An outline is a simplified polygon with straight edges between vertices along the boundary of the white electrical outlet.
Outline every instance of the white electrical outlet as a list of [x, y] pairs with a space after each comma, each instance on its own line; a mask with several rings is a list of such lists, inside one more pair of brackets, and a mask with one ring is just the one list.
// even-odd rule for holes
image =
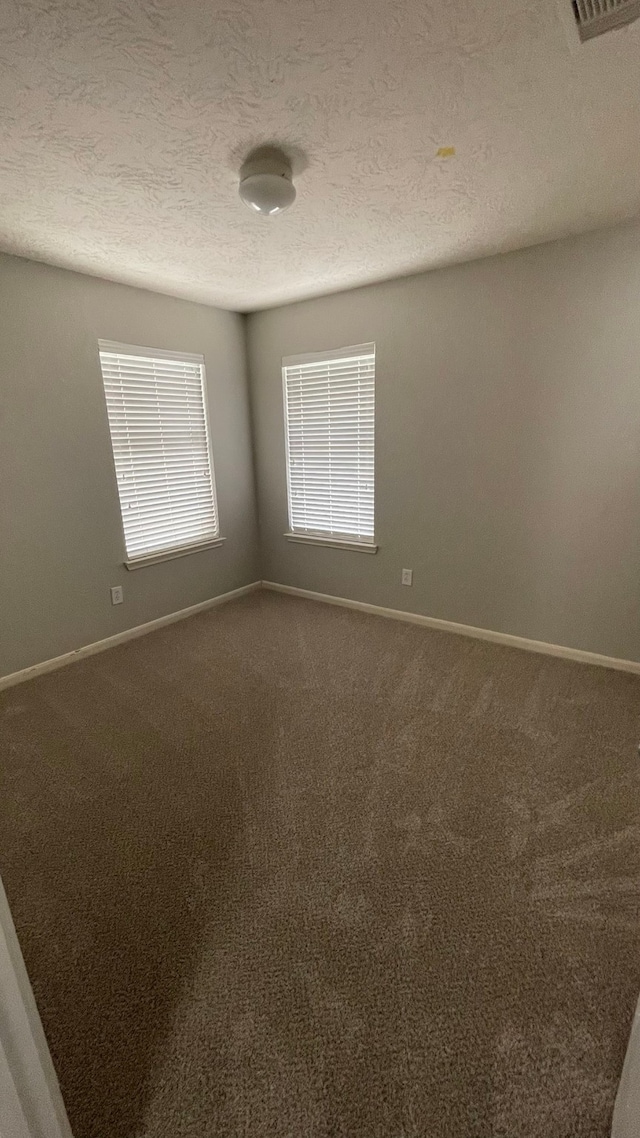
[[123, 586], [116, 586], [110, 588], [111, 600], [112, 605], [117, 605], [123, 603]]
[[401, 584], [407, 586], [411, 586], [412, 584], [413, 569], [402, 569]]

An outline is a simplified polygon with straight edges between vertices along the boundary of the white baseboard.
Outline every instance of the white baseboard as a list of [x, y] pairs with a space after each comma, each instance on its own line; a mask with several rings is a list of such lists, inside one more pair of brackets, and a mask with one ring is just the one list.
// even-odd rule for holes
[[220, 605], [224, 604], [259, 589], [261, 585], [260, 580], [186, 608], [163, 616], [141, 625], [123, 631], [104, 639], [79, 648], [52, 659], [44, 661], [0, 678], [0, 691], [20, 683], [65, 666], [81, 659], [114, 647], [127, 641], [140, 637], [160, 628]]
[[640, 662], [615, 658], [569, 647], [532, 640], [518, 636], [470, 626], [406, 611], [394, 609], [268, 581], [256, 581], [200, 603], [123, 631], [106, 638], [0, 678], [0, 691], [67, 665], [196, 614], [226, 603], [262, 588], [347, 608], [426, 627], [578, 662], [605, 667], [640, 675]]
[[396, 609], [388, 608], [268, 581], [262, 581], [262, 588], [348, 608], [429, 628], [470, 637], [572, 661], [614, 669], [640, 675], [640, 662], [615, 658], [586, 651], [529, 639], [515, 635], [498, 632]]

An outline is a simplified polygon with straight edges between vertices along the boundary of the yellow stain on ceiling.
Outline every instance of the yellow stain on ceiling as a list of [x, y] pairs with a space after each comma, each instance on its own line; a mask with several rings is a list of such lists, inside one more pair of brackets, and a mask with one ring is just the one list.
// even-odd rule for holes
[[436, 157], [445, 159], [455, 156], [456, 152], [456, 148], [453, 146], [446, 147], [441, 147], [437, 150]]

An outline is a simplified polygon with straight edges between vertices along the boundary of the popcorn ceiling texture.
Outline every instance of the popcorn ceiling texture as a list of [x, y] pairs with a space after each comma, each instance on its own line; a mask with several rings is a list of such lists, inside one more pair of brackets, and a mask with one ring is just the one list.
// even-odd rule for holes
[[[356, 0], [236, 0], [205, 4], [198, 0], [29, 0], [3, 6], [0, 16], [0, 97], [2, 108], [0, 167], [0, 248], [17, 254], [231, 308], [247, 310], [541, 241], [623, 219], [640, 209], [637, 138], [640, 132], [639, 26], [617, 32], [572, 53], [556, 0]], [[271, 221], [252, 216], [237, 198], [237, 171], [248, 150], [269, 140], [288, 148], [297, 173], [298, 201], [290, 213]], [[437, 158], [438, 148], [452, 146], [456, 156]]]

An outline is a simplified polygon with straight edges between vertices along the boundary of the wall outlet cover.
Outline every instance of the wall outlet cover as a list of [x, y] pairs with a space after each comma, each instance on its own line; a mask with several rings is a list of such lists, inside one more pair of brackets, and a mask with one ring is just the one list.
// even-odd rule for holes
[[412, 579], [413, 569], [402, 569], [402, 573], [401, 580], [402, 585], [411, 586], [412, 584]]
[[117, 605], [123, 603], [123, 586], [116, 586], [110, 588], [111, 600], [112, 605]]

